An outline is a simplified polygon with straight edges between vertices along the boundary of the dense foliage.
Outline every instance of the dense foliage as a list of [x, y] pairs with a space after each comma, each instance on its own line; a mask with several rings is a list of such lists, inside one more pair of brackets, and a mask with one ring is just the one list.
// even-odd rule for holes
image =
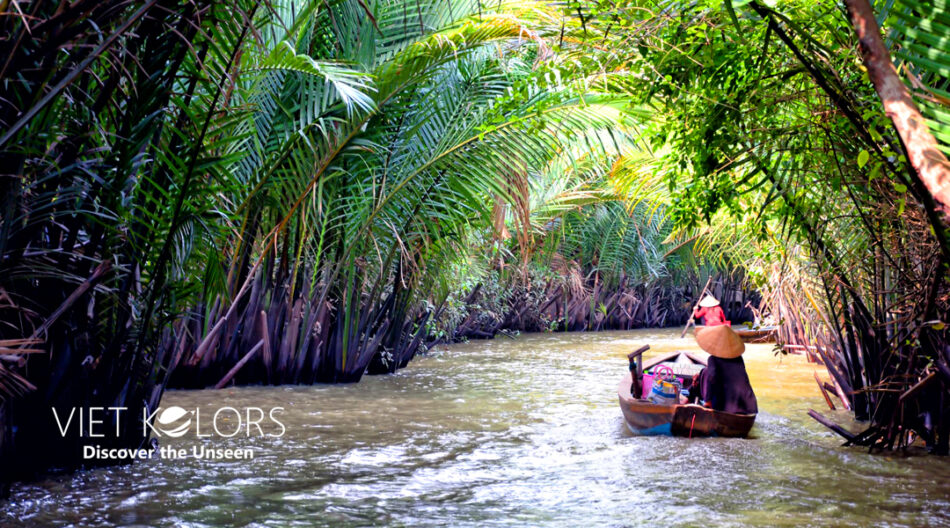
[[[55, 467], [76, 464], [80, 439], [57, 440], [52, 421], [28, 418], [75, 406], [155, 408], [167, 383], [199, 387], [216, 382], [249, 351], [254, 359], [236, 378], [242, 382], [356, 381], [366, 371], [389, 372], [411, 360], [458, 276], [453, 273], [470, 255], [493, 251], [507, 261], [531, 254], [556, 224], [584, 222], [567, 215], [588, 207], [600, 207], [617, 229], [653, 218], [605, 205], [603, 177], [617, 157], [638, 151], [632, 127], [643, 115], [624, 94], [558, 73], [550, 35], [531, 26], [536, 18], [556, 16], [544, 6], [490, 10], [473, 1], [405, 3], [351, 1], [146, 3], [79, 2], [59, 7], [37, 2], [28, 16], [4, 16], [2, 104], [3, 228], [0, 237], [5, 358], [0, 384], [5, 399], [18, 396], [15, 406], [3, 405], [4, 454], [19, 453], [3, 469], [32, 470], [32, 449], [59, 454], [43, 459]], [[655, 257], [613, 251], [614, 269], [659, 265]], [[126, 430], [113, 442], [136, 445], [143, 439]], [[32, 424], [13, 435], [6, 422]], [[651, 244], [658, 244], [663, 231], [652, 227]], [[531, 189], [553, 192], [540, 199]]]
[[[858, 417], [874, 421], [864, 441], [901, 446], [913, 431], [945, 447], [950, 420], [935, 398], [897, 399], [911, 385], [938, 372], [950, 382], [946, 331], [948, 246], [942, 194], [931, 177], [940, 160], [923, 170], [898, 121], [881, 110], [882, 86], [867, 74], [848, 9], [830, 2], [650, 1], [484, 4], [476, 0], [401, 2], [385, 0], [191, 2], [82, 0], [68, 4], [0, 2], [0, 208], [0, 453], [20, 473], [36, 470], [30, 451], [54, 453], [49, 466], [75, 466], [79, 441], [57, 441], [52, 422], [30, 421], [53, 406], [157, 407], [164, 387], [225, 383], [346, 381], [403, 367], [433, 334], [450, 339], [457, 328], [587, 329], [676, 322], [683, 304], [714, 269], [744, 271], [767, 293], [799, 345], [814, 347]], [[901, 73], [942, 149], [949, 145], [947, 5], [900, 0], [877, 5]], [[120, 447], [142, 442], [128, 431], [113, 440]]]
[[[926, 171], [946, 165], [946, 159], [935, 153], [923, 168], [912, 155], [919, 146], [907, 143], [904, 116], [882, 112], [881, 102], [892, 104], [873, 69], [863, 54], [873, 42], [858, 41], [856, 2], [737, 2], [576, 4], [574, 9], [586, 28], [605, 41], [636, 42], [635, 49], [612, 46], [613, 69], [636, 72], [646, 94], [644, 101], [663, 108], [663, 118], [648, 129], [652, 143], [666, 149], [657, 162], [666, 168], [674, 219], [683, 236], [699, 236], [700, 250], [746, 266], [784, 321], [787, 337], [825, 363], [838, 391], [859, 419], [871, 420], [871, 427], [853, 441], [874, 447], [902, 446], [918, 435], [937, 451], [947, 452], [950, 429], [945, 399], [950, 357], [944, 320], [950, 301], [947, 268], [950, 261], [942, 191], [928, 180]], [[939, 140], [946, 125], [947, 56], [940, 46], [948, 29], [945, 3], [883, 2], [878, 6], [899, 68]], [[931, 384], [901, 397], [922, 378]]]

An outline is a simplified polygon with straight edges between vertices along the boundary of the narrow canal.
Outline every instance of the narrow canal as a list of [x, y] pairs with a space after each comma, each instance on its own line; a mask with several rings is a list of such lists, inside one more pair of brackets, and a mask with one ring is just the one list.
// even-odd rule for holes
[[[116, 468], [81, 472], [16, 487], [10, 502], [0, 507], [0, 526], [479, 526], [950, 526], [950, 466], [945, 459], [923, 456], [869, 456], [863, 451], [838, 447], [840, 440], [804, 415], [809, 408], [827, 411], [811, 376], [815, 367], [797, 356], [775, 357], [769, 344], [748, 346], [746, 360], [761, 409], [751, 439], [680, 439], [630, 436], [623, 425], [615, 388], [626, 369], [625, 353], [647, 342], [655, 353], [696, 347], [691, 339], [679, 340], [677, 329], [618, 332], [531, 335], [439, 347], [393, 376], [364, 378], [358, 385], [235, 389], [169, 392], [161, 405], [208, 409], [208, 416], [221, 406], [285, 407], [279, 419], [287, 429], [281, 438], [239, 435], [213, 441], [213, 447], [251, 448], [253, 460], [158, 459]], [[187, 435], [164, 443], [187, 449], [212, 442]], [[830, 413], [848, 427], [846, 412]]]

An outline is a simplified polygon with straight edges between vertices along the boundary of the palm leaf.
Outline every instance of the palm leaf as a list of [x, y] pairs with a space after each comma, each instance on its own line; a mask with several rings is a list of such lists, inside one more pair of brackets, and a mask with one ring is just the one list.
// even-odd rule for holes
[[916, 102], [943, 152], [950, 153], [950, 92], [947, 87], [950, 82], [950, 11], [946, 2], [919, 2], [912, 0], [896, 0], [890, 10], [885, 12], [887, 16], [886, 27], [889, 31], [891, 49], [899, 70], [904, 72]]

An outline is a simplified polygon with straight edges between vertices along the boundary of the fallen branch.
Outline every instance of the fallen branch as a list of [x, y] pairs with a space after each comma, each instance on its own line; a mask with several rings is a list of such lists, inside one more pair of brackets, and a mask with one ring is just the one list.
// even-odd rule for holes
[[827, 404], [832, 411], [836, 409], [826, 389], [820, 380], [817, 372], [813, 372], [814, 378]]
[[212, 348], [216, 344], [217, 336], [227, 319], [227, 315], [225, 315], [215, 324], [196, 349], [192, 355], [188, 364], [193, 366], [197, 364], [208, 349]]
[[263, 347], [265, 343], [263, 339], [262, 339], [236, 364], [228, 372], [214, 387], [216, 389], [222, 389], [236, 374], [252, 357], [257, 351]]
[[923, 389], [937, 378], [937, 372], [935, 371], [922, 379], [899, 397], [899, 403], [903, 404], [905, 400], [913, 398]]
[[810, 409], [808, 415], [832, 431], [846, 439], [849, 443], [853, 441], [856, 435], [836, 424], [819, 413]]
[[105, 260], [98, 265], [91, 276], [76, 288], [46, 320], [38, 327], [34, 331], [30, 337], [22, 341], [32, 341], [45, 332], [64, 313], [81, 297], [90, 289], [94, 287], [97, 282], [102, 279], [111, 268], [111, 261]]

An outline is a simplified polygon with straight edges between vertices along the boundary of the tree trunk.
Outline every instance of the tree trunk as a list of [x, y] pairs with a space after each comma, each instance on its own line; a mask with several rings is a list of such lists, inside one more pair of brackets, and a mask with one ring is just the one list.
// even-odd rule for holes
[[898, 75], [883, 40], [871, 6], [867, 0], [845, 0], [851, 21], [859, 40], [863, 60], [875, 89], [883, 103], [886, 115], [891, 119], [905, 147], [909, 160], [921, 182], [934, 199], [936, 208], [942, 214], [945, 221], [950, 220], [950, 163], [938, 148], [937, 143], [912, 99], [909, 91]]

